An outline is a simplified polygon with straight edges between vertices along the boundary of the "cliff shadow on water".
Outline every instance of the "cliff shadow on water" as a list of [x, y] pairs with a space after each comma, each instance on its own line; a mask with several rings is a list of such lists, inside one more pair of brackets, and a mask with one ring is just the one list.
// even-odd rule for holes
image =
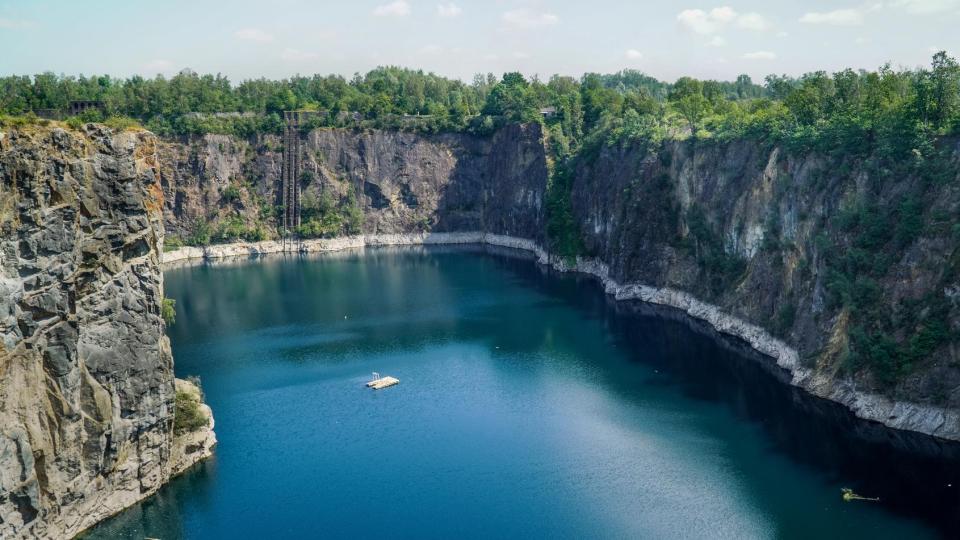
[[[699, 400], [722, 403], [739, 418], [760, 427], [772, 451], [808, 468], [825, 483], [845, 486], [862, 495], [880, 498], [880, 504], [894, 513], [922, 519], [936, 527], [944, 536], [955, 538], [960, 534], [960, 453], [960, 444], [917, 433], [889, 428], [879, 423], [857, 418], [849, 409], [835, 402], [817, 397], [789, 383], [789, 374], [740, 339], [720, 333], [706, 323], [673, 308], [635, 301], [619, 302], [606, 295], [594, 277], [560, 273], [507, 249], [487, 246], [486, 251], [501, 265], [533, 288], [574, 305], [589, 318], [601, 320], [619, 347], [628, 351], [631, 361], [646, 363], [668, 375], [664, 383], [674, 385], [687, 396]], [[634, 393], [637, 389], [624, 387], [621, 392]]]

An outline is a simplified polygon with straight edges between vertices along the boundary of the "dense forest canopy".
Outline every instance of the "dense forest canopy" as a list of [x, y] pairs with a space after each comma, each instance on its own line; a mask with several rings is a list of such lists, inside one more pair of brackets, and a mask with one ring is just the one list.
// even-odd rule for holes
[[761, 86], [744, 74], [731, 82], [682, 78], [670, 84], [631, 69], [608, 75], [589, 73], [579, 78], [555, 75], [545, 82], [516, 73], [477, 75], [470, 84], [417, 70], [383, 66], [349, 80], [337, 75], [297, 76], [282, 80], [254, 79], [234, 85], [222, 75], [199, 75], [187, 69], [173, 77], [115, 79], [108, 76], [78, 77], [48, 74], [0, 77], [0, 115], [20, 116], [44, 109], [65, 110], [72, 100], [98, 100], [104, 107], [86, 111], [67, 122], [112, 121], [124, 126], [134, 121], [163, 136], [218, 133], [246, 136], [282, 131], [281, 111], [299, 109], [321, 112], [305, 127], [352, 126], [427, 131], [465, 131], [483, 136], [510, 122], [543, 122], [547, 127], [552, 148], [557, 158], [617, 141], [638, 140], [654, 145], [666, 138], [694, 138], [698, 140], [727, 140], [740, 137], [761, 138], [790, 148], [859, 155], [881, 148], [890, 159], [903, 159], [930, 146], [937, 136], [952, 133], [960, 127], [960, 65], [944, 52], [938, 52], [928, 68], [895, 69], [886, 64], [875, 71], [812, 72], [799, 77], [770, 75]]
[[[234, 85], [222, 75], [199, 75], [187, 69], [172, 78], [58, 76], [53, 73], [0, 77], [0, 114], [21, 115], [43, 109], [65, 109], [71, 100], [101, 100], [105, 109], [86, 111], [82, 120], [101, 120], [103, 116], [129, 117], [160, 134], [196, 134], [213, 132], [243, 135], [280, 131], [282, 110], [311, 109], [324, 112], [317, 125], [355, 124], [435, 131], [465, 131], [488, 133], [506, 121], [546, 121], [563, 148], [576, 148], [593, 133], [608, 137], [641, 137], [655, 140], [665, 137], [728, 137], [756, 135], [805, 144], [855, 143], [866, 133], [869, 140], [898, 138], [900, 149], [918, 135], [952, 132], [956, 126], [960, 101], [960, 70], [956, 61], [942, 51], [934, 56], [930, 68], [896, 70], [887, 65], [873, 71], [813, 72], [797, 78], [771, 75], [760, 86], [743, 74], [732, 83], [683, 77], [670, 85], [632, 69], [609, 75], [589, 73], [578, 79], [562, 76], [529, 80], [519, 73], [477, 75], [470, 84], [421, 71], [385, 66], [348, 80], [338, 75], [297, 76], [282, 80], [254, 79]], [[557, 113], [544, 117], [540, 109], [553, 106]], [[212, 113], [254, 113], [227, 116]]]

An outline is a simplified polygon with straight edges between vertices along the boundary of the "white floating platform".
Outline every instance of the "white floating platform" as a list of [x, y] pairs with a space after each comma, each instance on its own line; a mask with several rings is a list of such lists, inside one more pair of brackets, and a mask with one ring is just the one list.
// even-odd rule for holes
[[366, 386], [371, 388], [377, 390], [389, 387], [398, 384], [400, 380], [390, 376], [385, 377], [377, 378], [367, 383], [366, 382]]

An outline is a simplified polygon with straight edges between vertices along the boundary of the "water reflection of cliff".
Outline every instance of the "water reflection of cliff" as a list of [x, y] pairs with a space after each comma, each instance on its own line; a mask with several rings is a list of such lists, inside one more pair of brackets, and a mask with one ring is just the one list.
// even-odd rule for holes
[[[216, 456], [194, 467], [173, 480], [153, 496], [131, 507], [115, 517], [103, 523], [80, 538], [158, 538], [164, 540], [179, 540], [188, 538], [183, 528], [188, 513], [201, 513], [203, 508], [194, 508], [198, 505], [203, 506], [209, 502], [205, 496], [215, 480]], [[183, 501], [190, 500], [191, 508], [185, 508]], [[118, 534], [122, 530], [123, 536]]]
[[759, 424], [776, 451], [826, 477], [860, 492], [881, 498], [881, 504], [895, 512], [924, 519], [952, 538], [960, 534], [960, 444], [912, 432], [891, 429], [878, 423], [860, 419], [840, 404], [816, 397], [789, 384], [789, 376], [770, 359], [753, 350], [746, 343], [717, 332], [705, 322], [694, 319], [676, 309], [637, 302], [617, 302], [603, 294], [599, 284], [592, 278], [575, 275], [558, 276], [548, 268], [510, 257], [496, 256], [498, 261], [532, 286], [551, 296], [560, 297], [603, 322], [635, 361], [648, 362], [669, 375], [685, 394], [693, 398], [723, 403], [742, 419]]

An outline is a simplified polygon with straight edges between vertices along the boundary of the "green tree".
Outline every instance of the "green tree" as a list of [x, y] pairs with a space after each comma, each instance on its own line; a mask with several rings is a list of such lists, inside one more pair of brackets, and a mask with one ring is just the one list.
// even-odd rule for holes
[[930, 89], [932, 105], [931, 120], [937, 129], [946, 126], [953, 117], [956, 111], [958, 102], [958, 82], [960, 82], [960, 68], [955, 59], [949, 57], [945, 51], [939, 51], [933, 56], [930, 77]]
[[166, 325], [171, 326], [175, 324], [176, 318], [175, 300], [164, 297], [162, 301], [161, 311], [161, 315]]
[[668, 98], [672, 106], [688, 123], [692, 135], [696, 134], [700, 122], [710, 111], [710, 103], [703, 93], [704, 87], [702, 82], [688, 77], [679, 78], [671, 89]]

